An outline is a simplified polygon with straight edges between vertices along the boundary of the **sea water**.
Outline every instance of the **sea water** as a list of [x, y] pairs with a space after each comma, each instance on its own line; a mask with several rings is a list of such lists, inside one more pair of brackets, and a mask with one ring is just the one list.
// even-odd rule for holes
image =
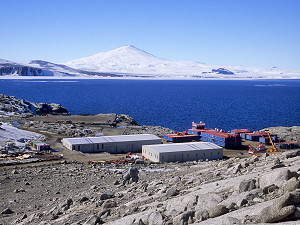
[[258, 130], [266, 127], [277, 126], [289, 126], [300, 125], [300, 80], [105, 80], [101, 79], [55, 80], [19, 80], [15, 79], [7, 80], [2, 79], [0, 83], [0, 93], [35, 102], [58, 103], [63, 105], [73, 114], [123, 113], [130, 115], [141, 125], [154, 125], [168, 127], [177, 131], [182, 131], [191, 128], [191, 122], [205, 121], [208, 128], [216, 128], [228, 130], [239, 128], [247, 128], [253, 130]]

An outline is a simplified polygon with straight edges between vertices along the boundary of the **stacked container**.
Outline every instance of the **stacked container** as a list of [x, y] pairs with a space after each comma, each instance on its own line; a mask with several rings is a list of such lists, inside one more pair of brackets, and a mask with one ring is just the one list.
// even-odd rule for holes
[[231, 134], [239, 134], [241, 137], [241, 135], [246, 133], [250, 133], [253, 131], [246, 129], [235, 129], [231, 131]]
[[202, 132], [204, 132], [208, 130], [209, 129], [189, 129], [188, 132], [190, 134], [202, 136]]
[[258, 133], [246, 133], [245, 135], [245, 139], [253, 141], [259, 141], [259, 138], [263, 136], [262, 135]]
[[300, 144], [296, 142], [281, 142], [283, 143], [279, 143], [280, 148], [283, 149], [290, 149], [299, 148], [300, 146]]
[[198, 141], [200, 140], [200, 136], [198, 135], [190, 134], [186, 132], [183, 133], [169, 134], [164, 135], [164, 137], [165, 139], [174, 143], [187, 142]]
[[201, 132], [201, 140], [204, 141], [211, 142], [223, 147], [240, 147], [241, 145], [241, 139], [240, 135], [236, 134], [234, 135], [229, 133], [212, 130], [208, 130]]
[[[268, 137], [260, 137], [259, 140], [259, 142], [267, 144], [270, 144], [270, 138]], [[274, 137], [271, 137], [273, 142], [277, 143], [278, 142], [280, 141], [278, 140], [277, 136], [272, 136]]]
[[[268, 132], [254, 132], [252, 133], [245, 133], [245, 139], [253, 141], [259, 141], [260, 139], [260, 137], [268, 137]], [[270, 134], [271, 137], [276, 137], [277, 139], [277, 134]]]

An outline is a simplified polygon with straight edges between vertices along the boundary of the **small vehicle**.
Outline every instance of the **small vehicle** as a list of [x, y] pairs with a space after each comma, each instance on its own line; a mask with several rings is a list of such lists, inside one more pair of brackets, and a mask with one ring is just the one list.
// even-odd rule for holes
[[261, 145], [257, 145], [255, 148], [250, 145], [249, 144], [249, 148], [248, 153], [251, 154], [260, 153], [264, 153], [268, 151], [268, 148], [264, 145], [266, 144], [259, 144]]

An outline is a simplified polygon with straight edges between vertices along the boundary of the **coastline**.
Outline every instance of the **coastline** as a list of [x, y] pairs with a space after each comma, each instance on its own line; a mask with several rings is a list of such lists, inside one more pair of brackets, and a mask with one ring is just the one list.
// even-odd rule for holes
[[88, 76], [2, 76], [1, 75], [0, 80], [52, 80], [300, 80], [300, 78], [298, 77], [291, 77], [287, 78], [279, 77], [271, 77], [273, 78], [265, 77], [261, 78], [257, 77], [253, 78], [242, 77], [238, 78], [218, 77], [214, 78], [209, 78], [201, 77], [203, 78], [183, 77], [136, 77], [132, 76], [116, 77], [110, 77]]

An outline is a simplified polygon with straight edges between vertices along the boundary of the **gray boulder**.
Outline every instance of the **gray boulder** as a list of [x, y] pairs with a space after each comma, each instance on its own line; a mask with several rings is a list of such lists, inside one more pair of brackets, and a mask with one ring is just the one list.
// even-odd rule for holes
[[275, 165], [271, 167], [271, 169], [275, 169], [285, 167], [285, 164], [281, 163], [276, 165]]
[[100, 195], [100, 200], [104, 200], [109, 199], [114, 197], [114, 192], [110, 190], [108, 190], [106, 191]]
[[179, 194], [179, 190], [172, 188], [171, 188], [167, 190], [166, 195], [168, 197], [170, 197], [175, 196]]
[[262, 189], [264, 194], [268, 194], [273, 192], [279, 189], [280, 188], [276, 185], [274, 184], [270, 184], [272, 185], [266, 186]]
[[127, 183], [134, 182], [138, 182], [139, 178], [138, 176], [139, 172], [139, 170], [135, 167], [130, 167], [125, 173], [123, 177], [123, 185], [125, 185]]
[[233, 202], [229, 203], [226, 207], [230, 210], [228, 211], [233, 211], [237, 209], [238, 209], [238, 207], [237, 203]]
[[299, 220], [300, 218], [300, 205], [297, 205], [294, 212], [293, 218]]
[[300, 156], [300, 150], [297, 150], [293, 151], [287, 151], [282, 154], [284, 156], [288, 159], [288, 158], [292, 158], [295, 157]]
[[260, 189], [271, 185], [274, 184], [278, 186], [284, 185], [283, 184], [284, 182], [290, 179], [293, 175], [293, 174], [290, 170], [283, 168], [276, 170], [273, 172], [268, 173], [261, 176], [258, 181]]
[[60, 209], [60, 208], [56, 206], [54, 207], [50, 210], [49, 214], [57, 217], [58, 216], [63, 214], [63, 213]]
[[154, 211], [156, 212], [153, 212], [149, 215], [148, 220], [148, 225], [163, 225], [164, 221], [163, 222], [163, 217], [160, 212]]
[[209, 214], [207, 210], [198, 210], [200, 211], [196, 211], [195, 214], [195, 220], [197, 221], [201, 221], [205, 220], [209, 218]]
[[11, 174], [19, 174], [19, 172], [18, 171], [14, 169], [15, 170], [12, 170]]
[[295, 208], [293, 205], [289, 206], [283, 206], [282, 201], [283, 198], [287, 198], [287, 196], [285, 195], [280, 199], [279, 199], [271, 206], [264, 208], [261, 212], [259, 216], [259, 221], [262, 223], [270, 223], [277, 222], [285, 218], [294, 213], [295, 209]]
[[227, 224], [230, 225], [228, 224], [233, 225], [240, 225], [245, 224], [238, 219], [234, 217], [227, 217], [227, 221], [226, 222], [228, 221], [229, 222], [224, 224]]
[[277, 156], [273, 161], [273, 167], [272, 165], [271, 169], [275, 169], [283, 167], [285, 167], [285, 166], [280, 160]]
[[296, 205], [300, 204], [300, 190], [296, 190], [292, 192], [290, 192], [288, 197], [284, 203], [286, 205]]
[[139, 220], [133, 223], [132, 225], [148, 225], [142, 220], [144, 219], [139, 219]]
[[3, 214], [12, 214], [15, 212], [13, 211], [9, 208], [7, 208], [5, 209], [0, 213]]
[[73, 201], [70, 197], [69, 199], [66, 199], [60, 206], [61, 209], [65, 211], [68, 210], [73, 203]]
[[241, 207], [247, 204], [248, 202], [249, 201], [245, 198], [241, 198], [241, 199], [237, 201], [236, 205], [239, 207]]
[[209, 209], [208, 208], [209, 217], [212, 218], [220, 216], [229, 212], [229, 210], [225, 207], [227, 206], [221, 205], [216, 205], [216, 206]]
[[281, 221], [295, 213], [296, 209], [295, 205], [298, 205], [300, 202], [300, 191], [298, 190], [293, 192], [284, 194], [284, 195], [277, 199], [276, 200], [273, 204], [267, 207], [262, 210], [259, 216], [259, 221], [262, 223], [269, 223]]
[[195, 211], [187, 211], [183, 213], [175, 217], [174, 216], [173, 223], [175, 225], [185, 225], [189, 224], [193, 222], [193, 218], [195, 215]]
[[281, 162], [279, 158], [277, 157], [273, 160], [273, 164], [274, 166], [277, 165], [281, 164]]
[[181, 180], [182, 179], [178, 176], [176, 176], [172, 178], [169, 180], [170, 185], [171, 184], [179, 183]]
[[108, 200], [104, 202], [103, 205], [102, 205], [104, 209], [107, 209], [117, 207], [117, 203], [114, 201], [112, 200]]
[[80, 198], [79, 201], [80, 202], [82, 203], [88, 201], [90, 199], [88, 197], [84, 196]]
[[197, 204], [195, 208], [196, 211], [203, 210], [207, 210], [208, 208], [212, 208], [219, 204], [223, 199], [222, 198], [220, 195], [213, 193], [206, 193], [208, 194], [199, 195]]
[[242, 181], [239, 186], [239, 190], [240, 194], [242, 192], [250, 191], [254, 189], [256, 189], [256, 181], [255, 179], [251, 179], [251, 180]]
[[237, 174], [239, 171], [240, 173], [240, 171], [242, 167], [242, 166], [240, 163], [236, 165], [232, 168], [232, 173], [235, 174]]
[[260, 160], [258, 156], [254, 156], [250, 158], [249, 161], [250, 164], [254, 164], [254, 163], [259, 161]]
[[286, 183], [283, 188], [284, 191], [286, 192], [290, 192], [295, 190], [299, 188], [300, 188], [300, 181], [298, 180], [294, 177], [292, 178], [286, 182]]
[[106, 218], [106, 217], [110, 216], [111, 210], [109, 209], [104, 209], [104, 210], [100, 212], [98, 216], [102, 219]]
[[241, 167], [244, 168], [246, 168], [250, 165], [248, 161], [245, 161], [241, 163]]
[[93, 225], [102, 224], [102, 223], [101, 219], [97, 216], [96, 215], [92, 215], [87, 221], [85, 221], [83, 225]]

